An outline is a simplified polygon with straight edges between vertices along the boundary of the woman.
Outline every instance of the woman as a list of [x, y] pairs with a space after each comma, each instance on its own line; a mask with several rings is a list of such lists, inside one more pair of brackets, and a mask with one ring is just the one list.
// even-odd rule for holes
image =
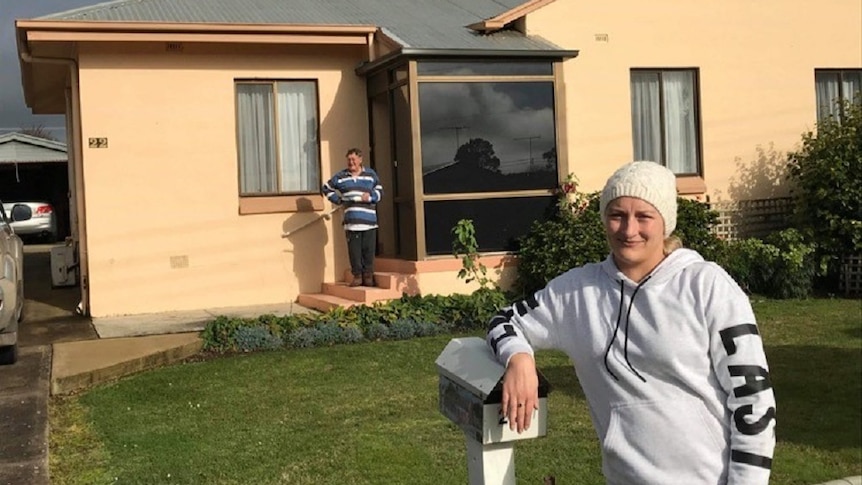
[[670, 236], [676, 226], [677, 208], [676, 178], [671, 171], [654, 162], [631, 162], [612, 174], [601, 194], [600, 208], [611, 253], [605, 261], [568, 270], [528, 299], [503, 310], [491, 320], [487, 340], [500, 362], [506, 366], [501, 411], [519, 433], [528, 428], [538, 402], [536, 369], [532, 349], [555, 348], [565, 351], [573, 362], [601, 444], [604, 476], [609, 484], [768, 484], [775, 439], [775, 403], [762, 344], [748, 297], [720, 266], [706, 261], [695, 251], [682, 249], [678, 239]]

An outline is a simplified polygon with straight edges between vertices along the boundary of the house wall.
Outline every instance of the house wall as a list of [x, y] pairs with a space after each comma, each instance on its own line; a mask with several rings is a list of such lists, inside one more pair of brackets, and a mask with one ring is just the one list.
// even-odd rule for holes
[[746, 0], [710, 0], [699, 2], [621, 0], [613, 2], [585, 2], [558, 0], [530, 14], [527, 19], [528, 34], [539, 35], [567, 49], [579, 49], [579, 56], [564, 63], [569, 164], [587, 190], [598, 190], [615, 167], [633, 158], [631, 121], [630, 68], [699, 68], [702, 151], [706, 192], [712, 200], [761, 198], [787, 194], [787, 182], [780, 179], [783, 154], [799, 146], [802, 133], [812, 129], [816, 120], [814, 68], [862, 68], [862, 2], [841, 0], [792, 0], [753, 2]]
[[[365, 83], [353, 71], [365, 54], [363, 46], [251, 47], [186, 45], [179, 51], [167, 52], [165, 44], [84, 44], [79, 47], [81, 113], [89, 264], [90, 312], [94, 317], [294, 301], [299, 292], [319, 292], [322, 281], [334, 281], [347, 265], [346, 250], [339, 217], [316, 223], [284, 240], [282, 233], [320, 215], [321, 211], [239, 215], [234, 85], [235, 78], [318, 79], [322, 173], [323, 180], [344, 166], [344, 152], [353, 145], [368, 150]], [[87, 148], [90, 137], [108, 138], [108, 148]]]

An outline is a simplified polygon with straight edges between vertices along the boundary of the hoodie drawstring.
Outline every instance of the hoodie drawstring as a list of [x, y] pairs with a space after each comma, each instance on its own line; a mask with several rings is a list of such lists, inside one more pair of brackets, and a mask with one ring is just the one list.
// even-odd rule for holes
[[[625, 339], [624, 344], [624, 360], [629, 368], [641, 381], [646, 382], [646, 379], [634, 368], [629, 359], [627, 350], [629, 339], [629, 332], [630, 316], [637, 293], [652, 276], [650, 275], [637, 285], [630, 300], [630, 303], [626, 313]], [[621, 291], [620, 296], [620, 306], [618, 312], [618, 317], [612, 338], [604, 355], [604, 364], [606, 369], [613, 378], [618, 381], [618, 377], [611, 371], [608, 362], [608, 356], [615, 340], [621, 321], [624, 296], [624, 282], [620, 280]]]
[[620, 282], [620, 289], [621, 293], [620, 300], [620, 306], [618, 312], [618, 317], [611, 340], [606, 350], [604, 357], [604, 364], [608, 373], [616, 380], [619, 380], [617, 376], [610, 370], [608, 363], [608, 356], [616, 337], [618, 329], [620, 325], [622, 315], [623, 305], [624, 283], [621, 279]]

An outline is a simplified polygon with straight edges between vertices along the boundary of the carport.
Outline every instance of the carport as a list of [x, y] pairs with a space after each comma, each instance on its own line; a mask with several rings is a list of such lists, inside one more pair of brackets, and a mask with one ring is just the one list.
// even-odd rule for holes
[[0, 134], [0, 201], [46, 201], [54, 207], [60, 241], [71, 234], [70, 218], [68, 153], [65, 143], [21, 133]]

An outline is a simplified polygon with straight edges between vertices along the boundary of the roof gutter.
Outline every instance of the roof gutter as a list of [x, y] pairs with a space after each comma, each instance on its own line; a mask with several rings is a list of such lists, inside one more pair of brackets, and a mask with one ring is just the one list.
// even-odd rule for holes
[[386, 55], [374, 61], [361, 64], [355, 71], [359, 75], [365, 76], [373, 72], [399, 62], [405, 58], [507, 58], [530, 59], [562, 59], [578, 57], [579, 50], [510, 50], [488, 49], [450, 49], [416, 48], [405, 47], [400, 50]]
[[148, 22], [114, 22], [78, 21], [23, 20], [17, 20], [16, 24], [17, 28], [23, 30], [35, 30], [45, 32], [51, 32], [132, 33], [218, 33], [222, 34], [251, 33], [342, 35], [363, 35], [376, 32], [378, 27], [370, 25], [321, 24], [242, 24], [214, 23], [210, 24], [196, 23], [164, 22], [160, 23]]
[[72, 223], [77, 227], [78, 259], [78, 265], [80, 272], [81, 298], [80, 307], [83, 314], [88, 316], [90, 310], [89, 306], [88, 251], [83, 169], [80, 124], [80, 109], [78, 69], [77, 61], [73, 58], [37, 57], [31, 55], [26, 41], [20, 43], [20, 57], [23, 62], [29, 64], [43, 63], [64, 65], [68, 67], [70, 72], [71, 112], [66, 115], [71, 118], [71, 122], [67, 121], [67, 126], [71, 126], [74, 152], [68, 162], [72, 164], [74, 176], [74, 184], [75, 208], [76, 220]]

